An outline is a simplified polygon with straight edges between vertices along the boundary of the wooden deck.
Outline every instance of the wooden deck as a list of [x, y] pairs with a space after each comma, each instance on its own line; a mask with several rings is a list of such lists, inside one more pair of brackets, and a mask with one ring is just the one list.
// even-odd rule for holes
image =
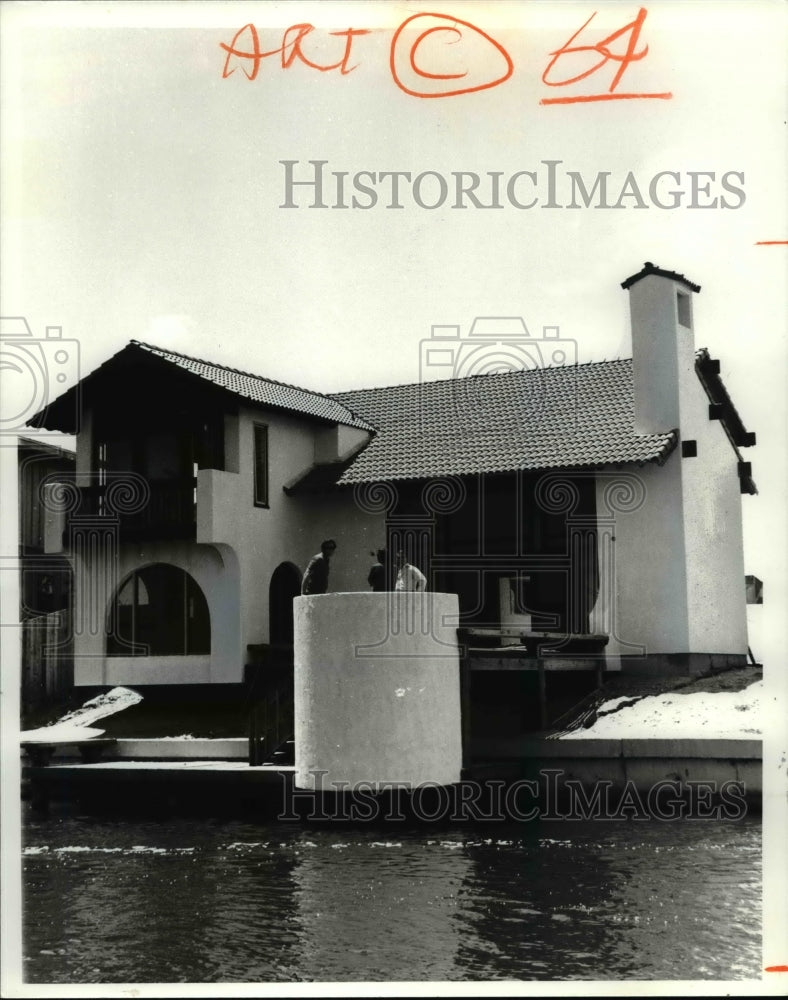
[[547, 730], [550, 724], [549, 711], [548, 675], [580, 672], [593, 675], [596, 689], [602, 688], [607, 662], [603, 651], [609, 639], [606, 635], [567, 636], [548, 633], [525, 633], [507, 634], [505, 630], [457, 629], [461, 652], [461, 691], [464, 759], [466, 766], [476, 759], [471, 738], [471, 720], [473, 709], [471, 693], [471, 679], [473, 674], [499, 672], [522, 672], [536, 674], [537, 686], [539, 730]]

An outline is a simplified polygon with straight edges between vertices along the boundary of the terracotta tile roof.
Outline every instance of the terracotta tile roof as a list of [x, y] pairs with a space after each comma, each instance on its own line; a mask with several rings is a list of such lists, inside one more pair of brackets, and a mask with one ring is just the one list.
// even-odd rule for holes
[[[338, 486], [369, 482], [532, 469], [566, 468], [664, 461], [677, 442], [677, 434], [670, 428], [659, 434], [637, 435], [633, 431], [634, 419], [632, 361], [628, 359], [566, 367], [519, 371], [332, 394], [333, 398], [376, 427], [378, 433], [347, 468], [336, 468], [334, 481]], [[322, 474], [318, 478], [324, 487], [328, 478]]]
[[140, 341], [132, 340], [132, 345], [179, 368], [252, 402], [316, 417], [330, 422], [343, 424], [367, 430], [375, 429], [350, 411], [339, 399], [218, 364], [167, 350]]

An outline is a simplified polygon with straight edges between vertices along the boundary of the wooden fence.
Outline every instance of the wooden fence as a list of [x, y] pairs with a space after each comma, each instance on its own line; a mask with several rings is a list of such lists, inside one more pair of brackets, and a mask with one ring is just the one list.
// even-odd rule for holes
[[74, 680], [73, 641], [71, 634], [69, 609], [27, 619], [22, 625], [21, 694], [22, 713], [66, 700], [72, 692]]
[[273, 753], [287, 740], [292, 740], [294, 732], [293, 646], [288, 644], [261, 645], [247, 646], [251, 661], [245, 669], [246, 684], [249, 701], [249, 762], [251, 766], [258, 766], [270, 761], [274, 763]]

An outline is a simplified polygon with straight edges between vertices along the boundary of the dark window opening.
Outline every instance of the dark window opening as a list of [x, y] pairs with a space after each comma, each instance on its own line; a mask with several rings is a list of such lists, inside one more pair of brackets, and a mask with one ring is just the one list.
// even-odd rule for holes
[[254, 424], [254, 502], [255, 506], [267, 507], [269, 483], [268, 476], [268, 429], [266, 425]]
[[21, 557], [21, 611], [22, 619], [66, 610], [71, 606], [72, 572], [66, 561], [55, 556], [42, 557], [38, 554], [27, 558]]
[[207, 603], [202, 591], [190, 575], [181, 569], [167, 564], [156, 564], [133, 572], [119, 588], [112, 603], [107, 631], [107, 654], [132, 656], [175, 655], [188, 655], [209, 653], [211, 648], [210, 619]]
[[432, 560], [436, 568], [434, 589], [458, 594], [462, 624], [478, 628], [497, 627], [505, 622], [510, 627], [526, 626], [525, 616], [530, 616], [529, 630], [588, 635], [591, 628], [591, 614], [599, 593], [599, 574], [595, 520], [596, 507], [595, 478], [588, 476], [574, 477], [567, 473], [566, 480], [577, 497], [571, 510], [551, 510], [536, 493], [540, 475], [478, 477], [478, 489], [470, 485], [466, 502], [455, 511], [435, 516], [435, 544]]
[[224, 470], [225, 466], [224, 445], [224, 423], [223, 418], [221, 414], [211, 420], [202, 420], [194, 432], [193, 444], [194, 460], [199, 469], [209, 469]]

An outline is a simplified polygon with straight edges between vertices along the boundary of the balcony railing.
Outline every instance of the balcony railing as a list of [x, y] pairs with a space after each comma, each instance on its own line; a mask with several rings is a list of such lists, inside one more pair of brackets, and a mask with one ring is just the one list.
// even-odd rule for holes
[[123, 490], [118, 483], [78, 487], [78, 501], [71, 509], [69, 517], [72, 526], [76, 526], [79, 520], [98, 519], [117, 519], [120, 540], [193, 539], [196, 535], [196, 478], [175, 480], [140, 480], [148, 488], [137, 490]]

